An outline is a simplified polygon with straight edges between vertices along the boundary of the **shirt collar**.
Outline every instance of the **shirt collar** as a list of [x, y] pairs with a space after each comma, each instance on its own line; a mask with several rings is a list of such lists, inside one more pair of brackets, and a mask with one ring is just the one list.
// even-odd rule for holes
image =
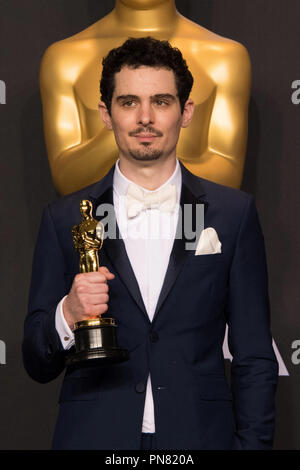
[[[119, 167], [119, 158], [115, 165], [115, 169], [113, 177], [113, 187], [114, 191], [119, 197], [126, 196], [127, 191], [129, 184], [136, 184], [124, 176]], [[149, 190], [138, 185], [135, 185], [142, 189], [146, 192], [154, 192], [159, 190], [163, 188], [168, 184], [172, 184], [176, 186], [177, 202], [179, 203], [181, 188], [182, 177], [181, 172], [181, 168], [178, 160], [176, 157], [176, 166], [174, 172], [166, 182], [158, 188], [153, 191]]]

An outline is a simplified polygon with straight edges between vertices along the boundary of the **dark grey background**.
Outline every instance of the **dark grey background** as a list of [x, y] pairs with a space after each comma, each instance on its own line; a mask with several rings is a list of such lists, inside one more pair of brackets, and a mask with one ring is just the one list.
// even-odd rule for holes
[[[46, 385], [35, 384], [26, 374], [23, 368], [21, 354], [22, 331], [27, 301], [32, 255], [42, 210], [45, 204], [57, 197], [51, 180], [43, 137], [41, 106], [38, 79], [40, 60], [48, 45], [82, 30], [109, 12], [115, 6], [112, 0], [0, 0], [0, 79], [7, 83], [7, 104], [0, 105], [1, 193], [1, 297], [0, 338], [7, 344], [7, 363], [0, 366], [0, 449], [49, 449], [57, 412], [57, 401], [60, 379]], [[265, 237], [269, 270], [273, 336], [290, 376], [280, 377], [277, 398], [277, 426], [275, 449], [300, 449], [300, 366], [291, 364], [292, 341], [300, 338], [299, 326], [300, 296], [298, 269], [300, 224], [299, 219], [299, 159], [300, 137], [299, 128], [300, 106], [293, 105], [291, 99], [293, 81], [300, 78], [299, 43], [299, 30], [300, 4], [298, 0], [176, 0], [177, 8], [185, 16], [215, 32], [243, 43], [250, 53], [253, 70], [253, 83], [250, 107], [249, 139], [244, 179], [242, 188], [255, 196]]]

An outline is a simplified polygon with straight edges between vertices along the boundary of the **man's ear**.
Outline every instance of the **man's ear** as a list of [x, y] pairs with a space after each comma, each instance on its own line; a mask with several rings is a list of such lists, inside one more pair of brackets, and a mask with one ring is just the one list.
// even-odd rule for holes
[[112, 130], [113, 129], [112, 126], [111, 118], [107, 108], [104, 102], [102, 101], [101, 100], [98, 106], [98, 107], [100, 115], [105, 126], [108, 130]]
[[192, 119], [194, 111], [195, 106], [193, 101], [190, 99], [188, 99], [185, 104], [183, 114], [181, 127], [184, 128], [188, 127]]

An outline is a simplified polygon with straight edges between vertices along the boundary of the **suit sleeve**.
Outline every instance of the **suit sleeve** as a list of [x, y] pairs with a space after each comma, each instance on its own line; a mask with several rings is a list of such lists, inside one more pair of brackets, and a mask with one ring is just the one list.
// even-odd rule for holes
[[270, 330], [270, 312], [268, 292], [268, 280], [264, 241], [253, 197], [248, 200], [240, 225], [230, 272], [228, 306], [228, 343], [230, 352], [233, 357], [231, 368], [231, 386], [233, 394], [237, 436], [243, 449], [272, 449], [275, 420], [275, 394], [278, 377], [278, 364], [272, 346], [272, 336]]
[[57, 377], [65, 367], [65, 352], [55, 326], [55, 315], [58, 302], [68, 293], [64, 274], [65, 270], [64, 258], [59, 243], [51, 215], [49, 205], [43, 213], [32, 264], [32, 275], [29, 296], [28, 311], [24, 326], [24, 336], [22, 348], [24, 366], [29, 375], [38, 382], [45, 383]]

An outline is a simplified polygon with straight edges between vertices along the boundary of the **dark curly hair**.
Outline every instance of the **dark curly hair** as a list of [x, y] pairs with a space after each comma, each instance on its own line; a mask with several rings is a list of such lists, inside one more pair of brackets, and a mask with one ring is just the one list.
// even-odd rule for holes
[[111, 112], [111, 103], [115, 85], [114, 77], [116, 73], [120, 72], [123, 66], [127, 66], [133, 68], [137, 68], [141, 66], [159, 67], [171, 70], [174, 72], [177, 89], [181, 108], [181, 112], [183, 112], [185, 103], [189, 97], [193, 84], [193, 77], [179, 49], [172, 47], [168, 41], [163, 41], [155, 39], [151, 37], [146, 37], [142, 38], [129, 38], [119, 47], [111, 50], [102, 62], [103, 68], [100, 86], [101, 99], [105, 104], [110, 114]]

